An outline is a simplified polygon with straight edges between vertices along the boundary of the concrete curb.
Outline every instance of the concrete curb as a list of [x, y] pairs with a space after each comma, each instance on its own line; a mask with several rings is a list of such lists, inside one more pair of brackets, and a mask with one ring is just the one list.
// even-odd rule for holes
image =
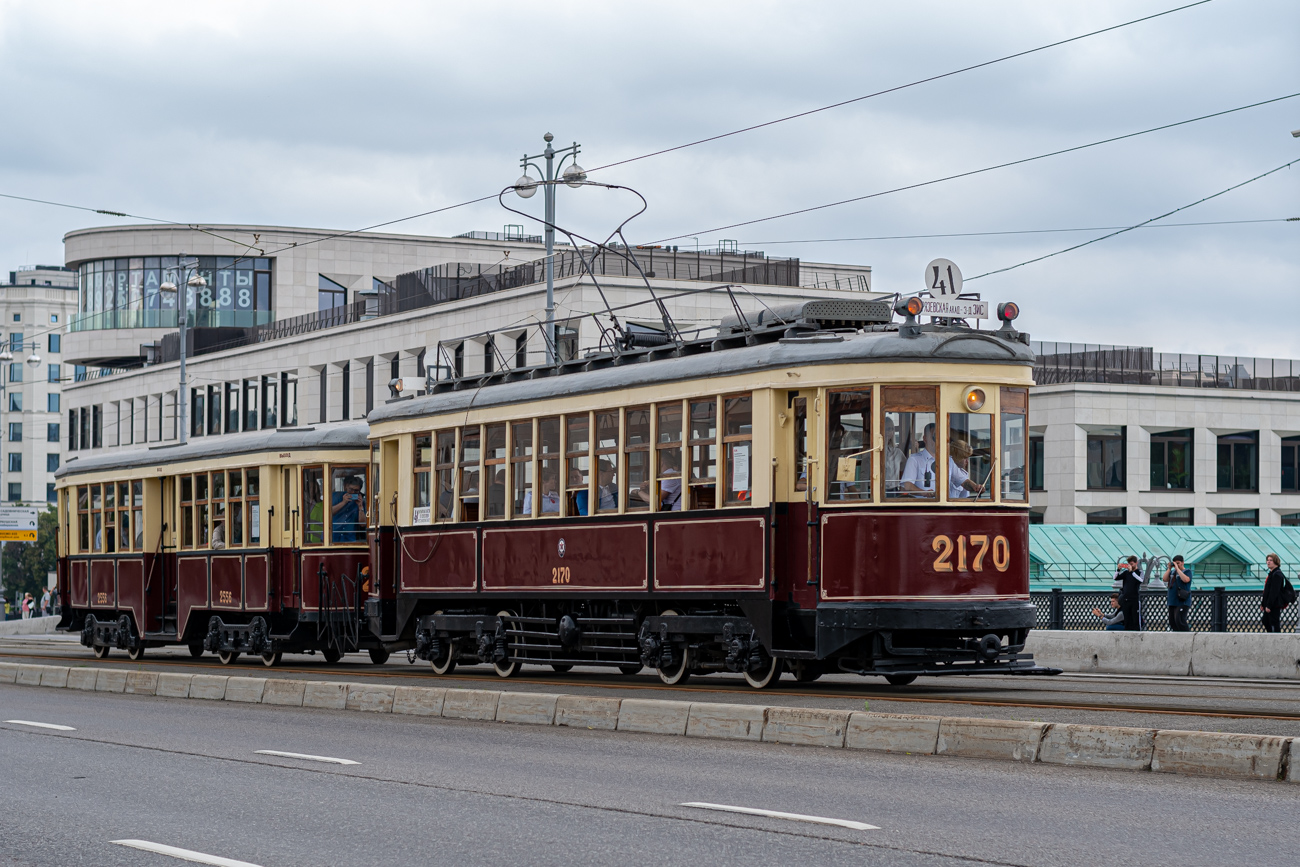
[[1290, 756], [1298, 738], [1211, 732], [1198, 732], [863, 712], [774, 706], [614, 698], [539, 693], [309, 681], [217, 675], [189, 675], [130, 670], [0, 663], [0, 683], [178, 698], [212, 700], [544, 726], [564, 726], [612, 731], [813, 746], [861, 751], [999, 759], [1007, 761], [1264, 780], [1300, 782], [1300, 769]]

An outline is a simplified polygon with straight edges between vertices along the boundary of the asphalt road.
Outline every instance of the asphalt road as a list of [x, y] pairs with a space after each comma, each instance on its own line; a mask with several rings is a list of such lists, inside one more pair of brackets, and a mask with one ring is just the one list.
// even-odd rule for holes
[[317, 680], [375, 681], [389, 684], [430, 685], [702, 701], [716, 701], [872, 710], [882, 712], [964, 716], [1300, 736], [1300, 682], [1075, 674], [1050, 677], [967, 677], [923, 678], [903, 688], [890, 687], [879, 678], [850, 675], [826, 676], [811, 684], [797, 684], [787, 675], [774, 690], [754, 691], [738, 675], [720, 674], [693, 677], [685, 686], [667, 687], [649, 670], [631, 677], [600, 668], [580, 668], [563, 675], [541, 667], [525, 667], [522, 675], [506, 681], [496, 676], [489, 666], [461, 666], [451, 676], [435, 677], [427, 663], [408, 664], [404, 654], [396, 654], [383, 666], [372, 665], [365, 653], [348, 655], [337, 665], [329, 665], [318, 655], [286, 655], [280, 667], [267, 669], [258, 659], [242, 658], [233, 666], [223, 666], [210, 654], [195, 661], [185, 648], [150, 649], [141, 663], [130, 662], [123, 651], [113, 651], [106, 660], [97, 660], [70, 635], [0, 639], [0, 661], [30, 661], [36, 663], [139, 668], [190, 673], [218, 673]]
[[[602, 732], [163, 699], [0, 685], [0, 718], [72, 726], [68, 732], [0, 722], [1, 865], [168, 865], [182, 861], [112, 844], [132, 838], [263, 865], [331, 864], [656, 865], [869, 864], [1154, 865], [1291, 864], [1299, 841], [1300, 786], [936, 757], [920, 757]], [[875, 825], [865, 830], [683, 807], [687, 801], [774, 810]], [[260, 755], [262, 748], [350, 760], [350, 766]]]

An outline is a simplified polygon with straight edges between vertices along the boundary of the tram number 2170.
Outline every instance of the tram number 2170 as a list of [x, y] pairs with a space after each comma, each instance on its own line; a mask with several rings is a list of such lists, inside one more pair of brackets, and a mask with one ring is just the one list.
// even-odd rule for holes
[[931, 547], [937, 555], [932, 565], [934, 572], [980, 572], [985, 570], [986, 559], [991, 559], [992, 567], [1000, 572], [1008, 571], [1010, 559], [1010, 546], [1006, 537], [1001, 535], [991, 537], [986, 534], [957, 535], [959, 536], [938, 535], [932, 540]]
[[551, 571], [551, 576], [552, 584], [569, 584], [571, 578], [570, 567], [564, 566], [559, 567], [553, 567]]

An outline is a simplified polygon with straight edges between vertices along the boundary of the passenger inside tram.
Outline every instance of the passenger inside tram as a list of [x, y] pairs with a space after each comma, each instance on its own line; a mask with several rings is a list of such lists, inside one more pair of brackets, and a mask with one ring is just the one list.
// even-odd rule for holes
[[359, 467], [333, 469], [333, 488], [331, 506], [332, 543], [352, 543], [365, 541], [366, 511], [366, 498], [364, 488], [364, 477], [358, 473]]
[[935, 488], [935, 454], [937, 450], [935, 440], [935, 424], [932, 422], [925, 425], [922, 438], [922, 448], [908, 456], [902, 475], [902, 489], [905, 495], [932, 494]]
[[[541, 477], [541, 489], [540, 514], [558, 514], [560, 502], [559, 491], [559, 469], [554, 462], [542, 462]], [[530, 487], [524, 495], [521, 513], [522, 516], [530, 515], [532, 510], [532, 491]]]
[[615, 466], [612, 460], [602, 458], [598, 462], [598, 511], [615, 511], [618, 507], [618, 486]]
[[970, 464], [972, 449], [970, 445], [965, 439], [955, 438], [949, 443], [949, 499], [968, 499], [973, 493], [978, 497], [985, 492], [985, 485], [971, 479]]

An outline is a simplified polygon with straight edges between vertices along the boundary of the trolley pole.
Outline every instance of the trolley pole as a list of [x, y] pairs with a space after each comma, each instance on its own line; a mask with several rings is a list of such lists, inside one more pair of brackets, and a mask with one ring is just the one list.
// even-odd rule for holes
[[179, 374], [177, 404], [178, 440], [181, 445], [187, 444], [188, 438], [188, 396], [186, 368], [187, 348], [188, 291], [206, 286], [208, 281], [198, 272], [196, 259], [194, 266], [187, 265], [183, 252], [177, 259], [176, 280], [164, 282], [159, 288], [163, 291], [173, 291], [177, 293], [179, 352]]

